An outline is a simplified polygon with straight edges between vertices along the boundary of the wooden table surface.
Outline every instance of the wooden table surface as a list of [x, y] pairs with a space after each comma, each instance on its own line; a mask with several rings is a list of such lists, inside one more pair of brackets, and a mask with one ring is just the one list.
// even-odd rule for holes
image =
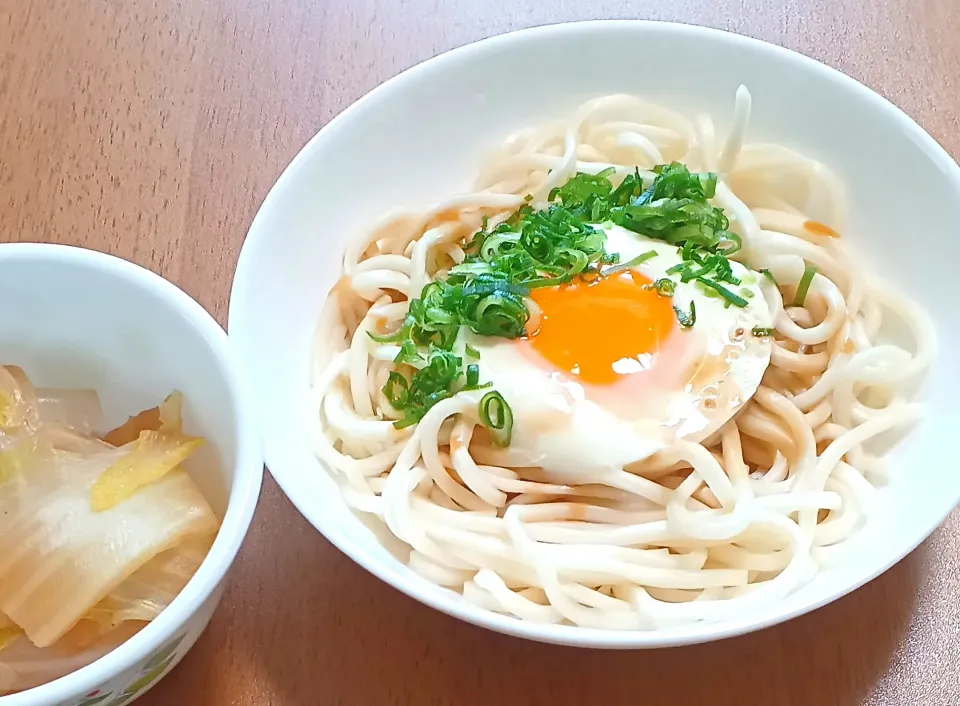
[[[907, 111], [955, 156], [960, 156], [960, 3], [956, 0], [671, 0], [659, 3], [608, 0], [0, 0], [0, 241], [34, 240], [76, 244], [113, 253], [151, 268], [177, 283], [224, 323], [233, 269], [248, 225], [271, 184], [305, 141], [343, 108], [389, 76], [447, 49], [503, 31], [554, 21], [630, 16], [682, 21], [729, 29], [796, 49], [856, 77]], [[425, 608], [381, 583], [340, 554], [303, 520], [268, 477], [254, 524], [210, 628], [180, 666], [138, 704], [233, 706], [576, 704], [827, 706], [834, 704], [957, 706], [960, 698], [960, 515], [956, 515], [921, 548], [882, 577], [831, 606], [777, 628], [716, 644], [651, 652], [589, 652], [522, 642], [462, 624]]]

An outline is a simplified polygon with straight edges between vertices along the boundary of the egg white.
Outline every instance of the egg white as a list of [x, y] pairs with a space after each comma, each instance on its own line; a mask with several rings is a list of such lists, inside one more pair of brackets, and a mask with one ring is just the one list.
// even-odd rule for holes
[[[480, 351], [481, 380], [490, 382], [512, 407], [514, 420], [512, 445], [500, 454], [499, 462], [516, 466], [538, 466], [565, 481], [586, 480], [599, 470], [619, 468], [650, 456], [680, 437], [701, 442], [731, 418], [754, 394], [769, 363], [772, 344], [770, 338], [753, 336], [753, 327], [771, 328], [773, 318], [761, 290], [760, 276], [739, 263], [731, 262], [734, 273], [743, 284], [729, 287], [749, 300], [746, 307], [724, 306], [724, 299], [709, 297], [696, 282], [679, 283], [679, 275], [667, 275], [669, 269], [683, 260], [677, 247], [637, 235], [618, 226], [603, 227], [607, 235], [606, 251], [618, 253], [623, 263], [653, 249], [657, 255], [632, 269], [653, 281], [666, 276], [677, 282], [672, 302], [687, 312], [695, 301], [696, 321], [694, 327], [673, 332], [670, 345], [662, 349], [649, 377], [658, 384], [640, 388], [627, 376], [612, 385], [587, 385], [551, 365], [547, 360], [531, 360], [530, 353], [519, 350], [526, 343], [474, 337], [469, 342]], [[666, 380], [657, 379], [661, 370], [670, 372]]]

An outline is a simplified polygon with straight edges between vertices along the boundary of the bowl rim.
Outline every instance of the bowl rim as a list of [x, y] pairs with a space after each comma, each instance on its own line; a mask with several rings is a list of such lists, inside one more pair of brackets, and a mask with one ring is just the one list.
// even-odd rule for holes
[[[684, 23], [647, 20], [591, 20], [542, 25], [504, 33], [465, 44], [425, 60], [384, 81], [344, 109], [317, 132], [294, 157], [270, 189], [253, 220], [240, 253], [233, 284], [228, 315], [228, 333], [250, 329], [248, 313], [237, 305], [237, 293], [248, 288], [255, 270], [251, 244], [271, 237], [264, 224], [267, 212], [272, 210], [324, 142], [336, 139], [336, 135], [357, 111], [404, 89], [407, 84], [421, 79], [451, 62], [467, 60], [502, 47], [548, 35], [558, 38], [584, 31], [666, 32], [691, 37], [784, 59], [808, 72], [816, 81], [833, 83], [845, 92], [856, 96], [896, 123], [933, 162], [960, 195], [960, 167], [941, 145], [901, 109], [852, 77], [803, 54], [772, 43], [728, 31]], [[424, 579], [403, 577], [379, 558], [369, 554], [348, 533], [326, 533], [324, 518], [295, 493], [294, 485], [287, 479], [299, 469], [275, 470], [272, 463], [274, 442], [263, 428], [267, 469], [296, 508], [322, 535], [350, 559], [387, 584], [423, 604], [465, 622], [511, 636], [547, 643], [588, 648], [611, 649], [646, 649], [698, 644], [762, 630], [808, 613], [850, 593], [891, 568], [924, 541], [946, 519], [950, 511], [929, 518], [927, 530], [885, 561], [858, 573], [849, 583], [821, 598], [812, 600], [759, 620], [741, 618], [722, 623], [694, 624], [692, 629], [667, 633], [652, 631], [615, 631], [566, 625], [543, 625], [479, 609], [458, 600], [455, 594], [446, 595]], [[954, 500], [953, 507], [960, 503], [960, 496]]]
[[224, 378], [233, 400], [233, 423], [237, 436], [237, 458], [223, 522], [212, 547], [195, 575], [167, 609], [134, 636], [91, 664], [49, 683], [0, 698], [1, 706], [49, 706], [80, 698], [129, 670], [180, 631], [217, 588], [232, 564], [250, 526], [260, 493], [263, 474], [262, 442], [251, 391], [241, 370], [240, 361], [224, 330], [200, 304], [171, 282], [143, 267], [113, 255], [73, 246], [44, 243], [14, 243], [0, 245], [0, 263], [57, 260], [70, 266], [91, 270], [120, 279], [129, 287], [138, 288], [164, 303], [201, 335]]

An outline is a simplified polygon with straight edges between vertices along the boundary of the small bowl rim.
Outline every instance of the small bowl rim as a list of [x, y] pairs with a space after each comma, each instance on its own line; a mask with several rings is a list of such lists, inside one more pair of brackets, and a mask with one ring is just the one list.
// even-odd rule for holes
[[44, 243], [13, 243], [0, 245], [0, 261], [28, 261], [59, 260], [70, 265], [110, 275], [164, 302], [202, 336], [233, 397], [234, 417], [232, 421], [237, 433], [237, 459], [223, 522], [210, 552], [186, 587], [159, 616], [134, 636], [91, 664], [51, 682], [17, 693], [0, 697], [1, 706], [49, 706], [80, 698], [134, 667], [182, 629], [223, 580], [248, 532], [259, 497], [263, 476], [262, 438], [254, 413], [253, 398], [238, 357], [225, 332], [207, 310], [173, 283], [137, 264], [103, 252], [67, 245]]
[[[904, 111], [862, 83], [832, 67], [786, 47], [725, 30], [677, 22], [620, 19], [561, 22], [517, 30], [471, 42], [425, 60], [384, 81], [345, 108], [309, 139], [287, 166], [267, 194], [251, 224], [240, 253], [233, 284], [228, 315], [228, 333], [249, 327], [247, 312], [235, 307], [237, 292], [249, 287], [255, 267], [252, 243], [272, 237], [265, 225], [266, 215], [299, 178], [300, 173], [323, 143], [335, 139], [340, 128], [365, 106], [402, 91], [407, 83], [420, 79], [452, 62], [470, 59], [474, 55], [543, 35], [561, 35], [591, 30], [614, 31], [625, 29], [683, 34], [783, 58], [810, 73], [818, 81], [835, 83], [846, 93], [853, 94], [893, 120], [938, 167], [960, 195], [960, 168], [943, 147]], [[828, 595], [759, 620], [742, 618], [717, 624], [695, 624], [694, 629], [665, 634], [655, 631], [616, 631], [565, 625], [543, 625], [475, 608], [442, 593], [424, 579], [403, 577], [346, 533], [326, 533], [324, 519], [290, 488], [295, 487], [288, 480], [294, 470], [273, 471], [271, 460], [274, 443], [264, 427], [264, 444], [267, 469], [296, 508], [322, 535], [350, 559], [387, 584], [419, 602], [459, 620], [503, 634], [546, 643], [595, 649], [647, 649], [699, 644], [755, 632], [799, 617], [841, 598], [879, 576], [912, 552], [944, 522], [950, 511], [929, 519], [928, 529], [905, 548]]]

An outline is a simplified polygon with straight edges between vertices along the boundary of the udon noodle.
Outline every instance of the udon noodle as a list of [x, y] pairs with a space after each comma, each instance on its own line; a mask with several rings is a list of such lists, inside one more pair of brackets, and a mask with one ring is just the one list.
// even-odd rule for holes
[[[616, 629], [655, 629], [695, 621], [717, 621], [783, 598], [807, 581], [863, 524], [875, 487], [886, 480], [889, 468], [871, 440], [914, 423], [921, 411], [905, 394], [931, 362], [935, 337], [924, 311], [867, 276], [838, 236], [844, 231], [842, 185], [823, 165], [780, 145], [745, 142], [752, 98], [744, 87], [737, 92], [732, 130], [721, 141], [709, 116], [686, 117], [635, 97], [616, 95], [588, 101], [567, 122], [517, 132], [485, 162], [474, 189], [424, 210], [390, 214], [352, 244], [344, 258], [344, 277], [327, 300], [316, 334], [310, 396], [314, 452], [333, 473], [349, 506], [374, 518], [408, 546], [410, 569], [481, 607], [531, 621]], [[479, 426], [474, 402], [464, 392], [435, 404], [415, 426], [396, 430], [397, 413], [382, 392], [398, 347], [371, 341], [367, 331], [398, 328], [412, 299], [442, 270], [464, 259], [464, 242], [486, 225], [502, 222], [525, 203], [543, 204], [552, 190], [578, 172], [592, 174], [613, 167], [613, 181], [673, 161], [720, 175], [713, 204], [723, 209], [744, 246], [733, 258], [756, 270], [768, 269], [779, 285], [766, 290], [776, 332], [771, 360], [756, 394], [733, 419], [702, 443], [679, 441], [652, 457], [581, 484], [558, 484], [540, 467], [503, 467]], [[906, 348], [884, 340], [880, 329], [895, 319], [914, 339]], [[818, 268], [802, 307], [789, 305], [808, 262]]]

